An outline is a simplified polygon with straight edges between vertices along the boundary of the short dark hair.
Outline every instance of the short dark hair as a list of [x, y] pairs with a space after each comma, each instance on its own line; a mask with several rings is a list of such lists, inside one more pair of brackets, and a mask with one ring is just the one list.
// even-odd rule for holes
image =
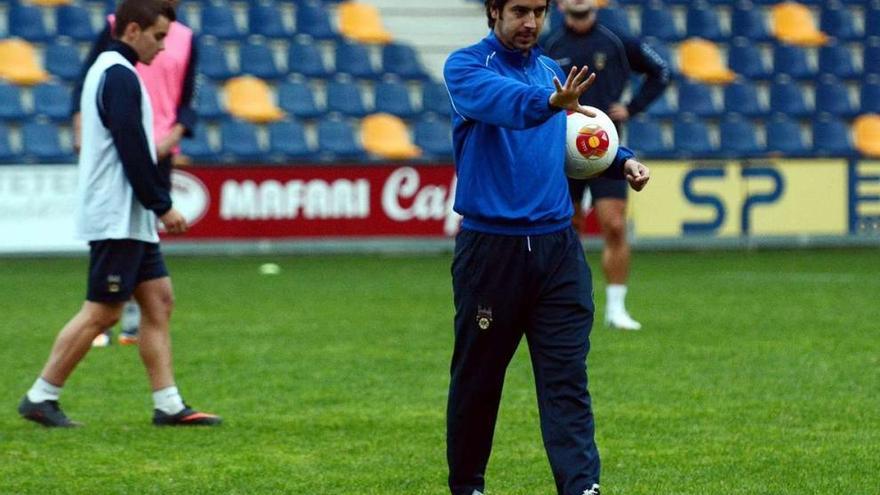
[[[503, 11], [504, 7], [509, 0], [484, 0], [488, 25], [490, 28], [494, 28], [495, 24], [495, 19], [493, 19], [491, 13], [492, 9], [498, 9], [499, 13]], [[548, 10], [552, 0], [546, 0]]]
[[115, 23], [114, 34], [117, 39], [122, 37], [128, 24], [135, 22], [143, 29], [147, 29], [154, 24], [160, 16], [164, 16], [170, 21], [176, 21], [176, 14], [172, 4], [165, 0], [123, 0], [118, 6], [115, 13]]

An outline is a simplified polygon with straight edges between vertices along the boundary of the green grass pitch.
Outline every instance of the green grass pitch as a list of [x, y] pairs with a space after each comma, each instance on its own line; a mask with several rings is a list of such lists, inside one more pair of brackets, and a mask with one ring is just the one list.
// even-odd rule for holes
[[[42, 366], [56, 332], [82, 304], [86, 259], [0, 259], [0, 494], [229, 494], [410, 495], [445, 494], [445, 405], [452, 338], [449, 256], [397, 257], [367, 255], [221, 258], [169, 257], [177, 298], [173, 329], [177, 383], [190, 404], [225, 416], [221, 429], [158, 430], [150, 425], [151, 404], [147, 381], [134, 347], [93, 349], [68, 383], [61, 401], [69, 415], [88, 426], [70, 431], [47, 430], [19, 419], [14, 408]], [[647, 329], [626, 334], [602, 328], [603, 278], [596, 275], [597, 316], [588, 368], [603, 459], [603, 495], [879, 494], [880, 481], [880, 253], [867, 250], [635, 253], [628, 307]], [[487, 495], [551, 495], [555, 492], [540, 438], [531, 372], [524, 343], [509, 369], [488, 477]], [[258, 274], [260, 263], [277, 262], [283, 271], [274, 277]], [[587, 255], [597, 274], [598, 254]]]

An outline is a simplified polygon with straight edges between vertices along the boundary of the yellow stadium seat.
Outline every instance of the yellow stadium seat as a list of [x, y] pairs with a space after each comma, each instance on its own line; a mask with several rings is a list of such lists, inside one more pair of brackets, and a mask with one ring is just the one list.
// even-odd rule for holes
[[34, 47], [26, 41], [18, 38], [0, 40], [0, 77], [18, 85], [35, 85], [49, 80], [50, 76], [40, 65]]
[[854, 138], [854, 142], [856, 149], [866, 156], [875, 157], [880, 157], [880, 115], [876, 114], [865, 114], [856, 118], [853, 124]]
[[27, 3], [40, 6], [52, 7], [57, 6], [70, 5], [74, 3], [73, 0], [29, 0]]
[[679, 55], [681, 71], [686, 77], [702, 82], [713, 84], [725, 84], [734, 80], [737, 75], [726, 66], [719, 49], [714, 43], [700, 38], [691, 38], [679, 44]]
[[820, 46], [826, 44], [828, 40], [828, 36], [818, 29], [815, 18], [809, 8], [804, 5], [794, 2], [785, 2], [773, 6], [771, 12], [771, 30], [778, 40], [783, 42], [800, 46]]
[[281, 120], [285, 114], [274, 102], [268, 85], [262, 80], [252, 76], [244, 76], [231, 79], [226, 83], [225, 88], [227, 107], [230, 113], [236, 117], [255, 123], [266, 123]]
[[393, 41], [393, 36], [384, 28], [379, 11], [375, 6], [352, 1], [341, 3], [339, 9], [339, 30], [345, 36], [360, 42], [385, 44]]
[[408, 130], [405, 123], [398, 117], [383, 113], [377, 113], [364, 118], [361, 125], [364, 148], [371, 153], [387, 159], [412, 159], [421, 156], [422, 150], [411, 142]]

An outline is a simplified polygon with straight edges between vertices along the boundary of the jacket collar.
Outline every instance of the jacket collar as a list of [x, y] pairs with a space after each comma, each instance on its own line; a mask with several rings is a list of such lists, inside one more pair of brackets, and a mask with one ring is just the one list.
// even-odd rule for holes
[[538, 45], [533, 46], [529, 51], [527, 55], [517, 49], [511, 49], [502, 44], [495, 35], [494, 31], [490, 31], [488, 35], [484, 40], [493, 48], [498, 56], [502, 57], [506, 62], [514, 64], [523, 64], [530, 65], [534, 63], [539, 55], [544, 54]]
[[114, 51], [118, 52], [127, 60], [133, 65], [136, 65], [139, 60], [137, 52], [129, 45], [123, 42], [116, 40], [112, 40], [106, 49], [109, 51]]

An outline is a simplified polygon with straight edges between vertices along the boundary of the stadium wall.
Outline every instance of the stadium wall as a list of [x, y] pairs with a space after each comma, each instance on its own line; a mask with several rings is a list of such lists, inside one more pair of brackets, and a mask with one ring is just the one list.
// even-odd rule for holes
[[[189, 254], [306, 253], [317, 252], [430, 252], [450, 250], [460, 218], [451, 210], [456, 186], [452, 164], [382, 164], [269, 166], [244, 164], [232, 167], [192, 167], [175, 171], [173, 189], [174, 202], [192, 225], [185, 238], [166, 238], [166, 252]], [[784, 159], [753, 161], [651, 161], [652, 182], [644, 192], [631, 195], [630, 231], [636, 249], [688, 249], [846, 245], [880, 245], [880, 161], [833, 159], [801, 160]], [[85, 251], [85, 245], [73, 237], [76, 167], [70, 165], [0, 166], [0, 255], [70, 254]], [[599, 246], [594, 222], [589, 222], [587, 245]]]

